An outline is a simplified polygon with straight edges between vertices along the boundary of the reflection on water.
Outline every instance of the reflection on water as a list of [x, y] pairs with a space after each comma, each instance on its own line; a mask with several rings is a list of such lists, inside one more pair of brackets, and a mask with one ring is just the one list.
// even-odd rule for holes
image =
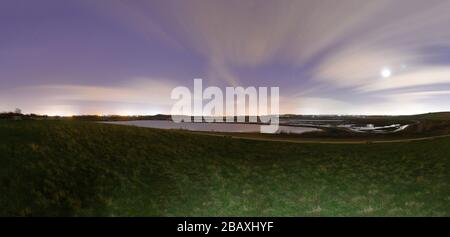
[[[154, 128], [167, 129], [181, 129], [193, 131], [223, 132], [230, 132], [251, 133], [260, 132], [260, 125], [254, 124], [248, 124], [226, 123], [176, 123], [172, 121], [164, 120], [138, 120], [136, 121], [124, 121], [104, 122], [110, 124], [129, 125], [133, 126]], [[307, 127], [280, 126], [279, 126], [279, 132], [286, 133], [293, 133], [298, 134], [306, 132], [315, 131], [320, 131], [320, 129]]]

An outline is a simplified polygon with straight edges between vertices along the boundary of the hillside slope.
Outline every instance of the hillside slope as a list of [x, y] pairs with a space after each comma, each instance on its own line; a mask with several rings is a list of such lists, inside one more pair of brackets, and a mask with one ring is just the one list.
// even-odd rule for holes
[[445, 138], [428, 141], [388, 144], [341, 145], [323, 144], [297, 144], [244, 140], [198, 135], [180, 132], [101, 124], [91, 122], [33, 121], [0, 121], [0, 216], [245, 216], [450, 216], [450, 138]]

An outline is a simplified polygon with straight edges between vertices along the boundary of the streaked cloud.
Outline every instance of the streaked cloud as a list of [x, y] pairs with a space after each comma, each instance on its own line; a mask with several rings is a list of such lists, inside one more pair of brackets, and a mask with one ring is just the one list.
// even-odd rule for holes
[[303, 114], [326, 114], [349, 115], [395, 115], [416, 114], [441, 111], [438, 106], [430, 106], [426, 103], [424, 103], [415, 97], [413, 99], [404, 97], [388, 97], [378, 98], [378, 100], [374, 100], [370, 103], [359, 101], [347, 101], [329, 98], [313, 97], [306, 97], [299, 99], [294, 113]]
[[415, 87], [428, 85], [443, 84], [450, 84], [450, 67], [430, 67], [425, 68], [421, 70], [420, 69], [412, 72], [401, 73], [400, 72], [398, 76], [394, 76], [390, 78], [371, 81], [359, 87], [358, 90], [366, 92], [381, 90], [394, 89]]

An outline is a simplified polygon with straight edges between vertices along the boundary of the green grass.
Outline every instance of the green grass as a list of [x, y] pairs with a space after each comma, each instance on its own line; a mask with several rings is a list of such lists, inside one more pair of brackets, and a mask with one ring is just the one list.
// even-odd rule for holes
[[0, 216], [335, 216], [450, 216], [450, 137], [427, 141], [386, 144], [335, 145], [329, 144], [298, 144], [244, 140], [193, 134], [181, 132], [100, 124], [91, 122], [49, 121], [0, 121]]

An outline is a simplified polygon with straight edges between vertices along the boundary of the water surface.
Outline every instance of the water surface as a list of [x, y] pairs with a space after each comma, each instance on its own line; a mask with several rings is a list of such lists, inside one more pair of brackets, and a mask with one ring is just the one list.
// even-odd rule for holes
[[[228, 123], [176, 123], [172, 121], [166, 120], [137, 120], [135, 121], [122, 121], [104, 122], [111, 124], [128, 125], [133, 126], [154, 128], [167, 129], [178, 129], [194, 131], [221, 132], [249, 133], [253, 133], [260, 132], [260, 125], [256, 124], [250, 124]], [[320, 129], [307, 127], [281, 126], [280, 124], [278, 132], [299, 134], [312, 131], [320, 131]]]

